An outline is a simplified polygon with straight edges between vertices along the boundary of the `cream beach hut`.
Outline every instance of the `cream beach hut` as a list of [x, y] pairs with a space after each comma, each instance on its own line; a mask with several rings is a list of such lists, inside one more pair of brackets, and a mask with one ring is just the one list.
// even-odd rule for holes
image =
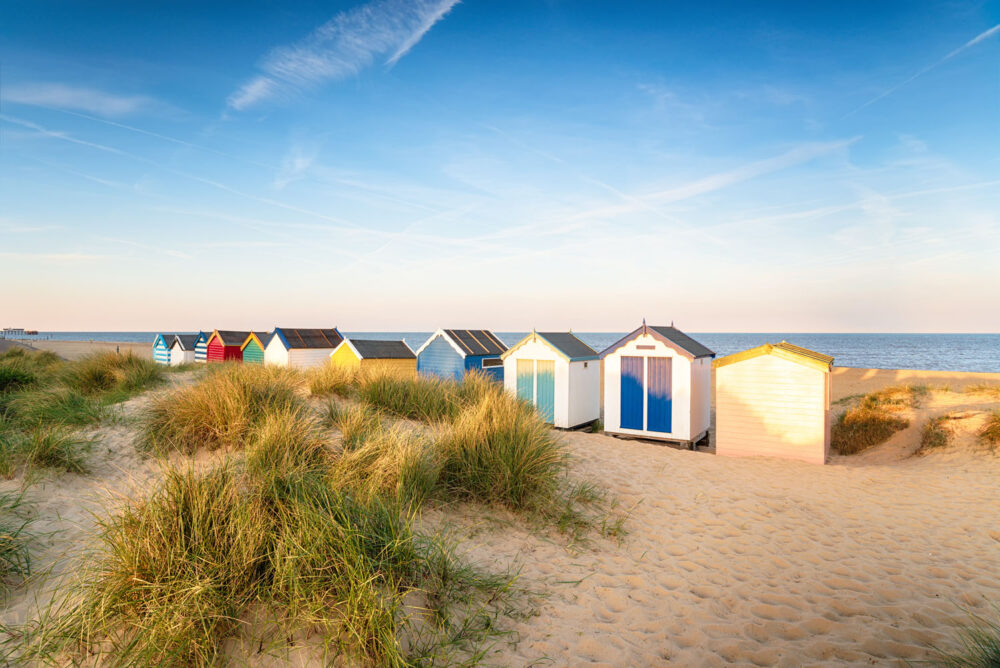
[[730, 456], [768, 456], [795, 459], [818, 464], [824, 464], [828, 458], [830, 442], [830, 413], [833, 357], [782, 341], [777, 344], [768, 344], [714, 360], [716, 388], [716, 454]]
[[504, 369], [504, 385], [509, 392], [534, 405], [542, 418], [548, 423], [561, 428], [571, 428], [600, 419], [600, 358], [594, 350], [570, 332], [533, 332], [502, 354]]
[[691, 447], [706, 435], [710, 426], [711, 362], [716, 353], [672, 326], [649, 326], [644, 324], [606, 349], [601, 353], [604, 375], [604, 430], [609, 433], [685, 443]]
[[332, 352], [342, 342], [343, 337], [336, 328], [324, 329], [298, 329], [275, 327], [264, 349], [264, 363], [270, 365], [289, 366], [299, 368], [307, 368], [321, 366], [327, 363]]
[[170, 347], [170, 359], [169, 363], [172, 367], [195, 362], [195, 346], [199, 336], [198, 334], [185, 335], [179, 334], [174, 336], [173, 341]]

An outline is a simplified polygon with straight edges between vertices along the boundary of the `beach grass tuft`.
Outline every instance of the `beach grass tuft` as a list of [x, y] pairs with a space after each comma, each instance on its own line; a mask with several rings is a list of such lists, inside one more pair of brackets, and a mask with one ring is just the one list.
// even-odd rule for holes
[[75, 426], [84, 426], [99, 423], [107, 414], [107, 407], [100, 399], [88, 396], [72, 388], [58, 385], [53, 387], [33, 389], [15, 394], [6, 403], [9, 414], [22, 423], [31, 427], [51, 424]]
[[6, 595], [9, 590], [9, 584], [12, 578], [23, 578], [29, 576], [31, 569], [31, 563], [28, 543], [30, 538], [27, 530], [30, 520], [26, 519], [23, 507], [23, 495], [18, 493], [4, 492], [0, 494], [0, 593]]
[[840, 414], [831, 429], [831, 447], [841, 455], [855, 454], [885, 442], [895, 433], [909, 426], [909, 421], [897, 414], [903, 411], [916, 407], [929, 391], [926, 386], [903, 385], [889, 387], [861, 396], [855, 405]]
[[164, 377], [163, 367], [150, 360], [141, 358], [130, 353], [120, 355], [108, 352], [91, 355], [80, 360], [66, 365], [63, 382], [66, 386], [89, 396], [103, 394], [115, 402], [124, 400], [163, 381]]
[[949, 428], [948, 423], [951, 418], [948, 414], [929, 419], [922, 430], [920, 445], [914, 454], [926, 454], [929, 450], [945, 448], [948, 445], [953, 435], [951, 428]]
[[355, 370], [329, 362], [307, 371], [306, 375], [310, 394], [314, 396], [325, 396], [336, 395], [342, 397], [348, 397], [353, 395], [357, 388], [358, 374]]
[[994, 384], [980, 383], [965, 387], [964, 392], [968, 394], [977, 394], [1000, 400], [1000, 384]]
[[[977, 615], [972, 615], [972, 622], [962, 630], [959, 635], [962, 649], [956, 652], [939, 654], [937, 663], [946, 668], [997, 668], [1000, 663], [1000, 616], [996, 616], [992, 619]], [[1000, 614], [1000, 608], [995, 611]]]
[[996, 410], [988, 415], [985, 423], [979, 432], [979, 436], [982, 441], [994, 449], [1000, 448], [1000, 410]]
[[242, 448], [250, 442], [253, 432], [270, 414], [297, 409], [304, 403], [300, 393], [302, 377], [292, 370], [271, 366], [224, 364], [213, 369], [199, 383], [178, 389], [154, 399], [147, 410], [145, 423], [138, 444], [141, 449], [158, 453], [178, 451], [190, 454], [199, 449]]

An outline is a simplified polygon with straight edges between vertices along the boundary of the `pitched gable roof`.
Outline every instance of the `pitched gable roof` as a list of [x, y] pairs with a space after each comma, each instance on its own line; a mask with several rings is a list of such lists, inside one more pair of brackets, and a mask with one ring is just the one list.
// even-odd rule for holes
[[272, 335], [272, 333], [264, 332], [255, 332], [251, 331], [244, 340], [241, 345], [241, 350], [244, 350], [252, 340], [256, 340], [259, 347], [263, 350], [266, 346]]
[[643, 334], [647, 334], [652, 336], [691, 359], [706, 357], [714, 357], [715, 353], [689, 336], [671, 326], [648, 326], [644, 324], [638, 328], [610, 346], [599, 354], [602, 359], [628, 342]]
[[184, 334], [175, 335], [170, 347], [176, 344], [179, 344], [180, 349], [186, 351], [193, 350], [196, 343], [200, 335], [192, 334], [188, 335]]
[[212, 334], [217, 334], [224, 346], [241, 346], [250, 334], [249, 331], [216, 330]]
[[277, 335], [286, 349], [334, 349], [345, 339], [336, 328], [322, 329], [296, 329], [275, 327], [272, 337]]
[[442, 331], [467, 355], [479, 356], [488, 355], [499, 355], [506, 351], [507, 347], [491, 332], [487, 330], [465, 330], [447, 329]]
[[594, 360], [599, 358], [598, 354], [593, 349], [570, 332], [533, 332], [503, 353], [502, 358], [506, 359], [523, 345], [533, 340], [540, 339], [564, 358], [571, 362], [575, 361]]
[[347, 338], [344, 342], [353, 349], [360, 359], [415, 359], [416, 355], [403, 340], [370, 340]]
[[832, 367], [834, 361], [833, 357], [782, 341], [777, 344], [766, 343], [761, 346], [723, 357], [713, 362], [713, 367], [717, 368], [764, 355], [774, 355], [795, 362], [816, 368], [822, 371], [829, 371]]
[[177, 334], [162, 333], [158, 333], [154, 340], [153, 345], [155, 348], [161, 341], [164, 347], [168, 348], [172, 345], [173, 339]]

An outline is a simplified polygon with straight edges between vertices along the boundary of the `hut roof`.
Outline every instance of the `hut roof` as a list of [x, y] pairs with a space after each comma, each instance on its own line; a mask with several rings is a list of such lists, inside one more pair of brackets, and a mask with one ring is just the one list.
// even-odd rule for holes
[[816, 368], [823, 371], [830, 371], [834, 361], [833, 357], [782, 341], [777, 344], [766, 343], [761, 346], [727, 356], [713, 361], [713, 367], [717, 368], [764, 355], [774, 355], [795, 362]]
[[335, 348], [345, 339], [336, 328], [322, 329], [295, 329], [275, 327], [272, 337], [277, 335], [286, 349], [312, 349]]
[[360, 359], [415, 359], [415, 354], [403, 340], [370, 340], [349, 338], [344, 340], [353, 349]]
[[193, 350], [196, 343], [199, 337], [197, 334], [176, 334], [174, 337], [171, 347], [175, 344], [179, 344], [180, 349], [186, 351]]
[[447, 329], [442, 331], [467, 355], [479, 356], [486, 355], [499, 355], [506, 351], [507, 347], [491, 332], [487, 330], [465, 330]]
[[170, 333], [158, 333], [152, 345], [156, 346], [158, 342], [162, 341], [163, 345], [168, 348], [170, 347], [176, 334]]
[[214, 333], [218, 335], [224, 346], [241, 346], [249, 336], [251, 332], [247, 331], [217, 330], [216, 329]]
[[244, 340], [241, 345], [241, 349], [245, 349], [252, 339], [256, 339], [261, 349], [265, 348], [273, 333], [269, 332], [257, 332], [251, 331]]
[[716, 356], [713, 351], [672, 326], [649, 326], [644, 324], [607, 348], [599, 354], [603, 358], [629, 341], [642, 334], [649, 334], [692, 359]]
[[511, 355], [521, 346], [537, 337], [541, 339], [562, 356], [571, 362], [598, 359], [598, 354], [593, 349], [570, 332], [533, 332], [506, 351], [502, 356], [505, 359]]

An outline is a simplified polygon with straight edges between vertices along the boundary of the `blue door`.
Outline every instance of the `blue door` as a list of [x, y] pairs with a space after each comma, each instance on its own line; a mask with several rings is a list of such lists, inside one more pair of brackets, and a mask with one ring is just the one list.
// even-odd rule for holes
[[672, 431], [671, 411], [672, 407], [672, 359], [667, 357], [648, 357], [647, 413], [647, 430], [668, 433]]
[[644, 357], [621, 356], [620, 391], [620, 428], [642, 430], [644, 426]]
[[538, 412], [544, 421], [549, 424], [554, 424], [554, 361], [550, 360], [537, 360], [537, 384], [536, 397], [537, 395], [536, 407]]

